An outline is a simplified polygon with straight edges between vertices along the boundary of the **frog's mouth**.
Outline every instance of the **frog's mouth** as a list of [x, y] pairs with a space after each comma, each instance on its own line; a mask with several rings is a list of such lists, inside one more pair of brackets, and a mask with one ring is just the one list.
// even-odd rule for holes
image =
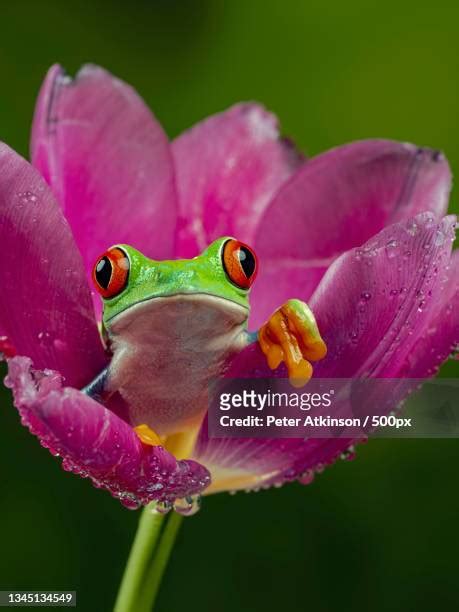
[[110, 318], [106, 322], [111, 333], [116, 335], [128, 331], [134, 331], [133, 328], [142, 328], [157, 332], [159, 336], [189, 337], [191, 335], [197, 339], [210, 339], [214, 337], [222, 337], [229, 333], [235, 333], [245, 328], [249, 312], [248, 308], [226, 298], [204, 293], [181, 293], [165, 296], [156, 296], [148, 297], [125, 309]]

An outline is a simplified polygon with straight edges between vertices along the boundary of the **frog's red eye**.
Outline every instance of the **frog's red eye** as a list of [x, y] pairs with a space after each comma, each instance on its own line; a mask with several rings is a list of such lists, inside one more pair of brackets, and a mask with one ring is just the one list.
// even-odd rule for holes
[[130, 262], [125, 252], [120, 247], [113, 247], [99, 257], [94, 266], [92, 275], [95, 287], [101, 296], [106, 299], [114, 297], [120, 293], [126, 287], [129, 274]]
[[257, 272], [257, 259], [253, 250], [245, 244], [234, 239], [230, 239], [224, 245], [222, 254], [223, 266], [230, 280], [239, 287], [245, 289], [249, 289], [254, 282]]

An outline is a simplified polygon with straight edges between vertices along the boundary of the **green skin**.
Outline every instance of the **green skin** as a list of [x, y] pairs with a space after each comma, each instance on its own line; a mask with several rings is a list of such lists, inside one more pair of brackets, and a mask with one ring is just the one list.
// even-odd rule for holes
[[120, 294], [113, 298], [104, 300], [103, 321], [106, 331], [110, 332], [110, 320], [125, 310], [140, 302], [157, 297], [165, 297], [186, 294], [207, 294], [228, 300], [247, 309], [247, 319], [249, 311], [249, 291], [238, 287], [229, 280], [223, 268], [221, 256], [222, 246], [229, 238], [222, 238], [215, 241], [200, 255], [190, 260], [174, 260], [156, 261], [149, 259], [133, 248], [127, 245], [119, 245], [127, 254], [130, 260], [130, 271], [127, 286]]
[[[103, 334], [112, 353], [111, 364], [83, 391], [104, 402], [116, 391], [121, 395], [129, 407], [129, 419], [133, 426], [146, 425], [164, 437], [193, 429], [201, 422], [208, 402], [207, 391], [212, 380], [221, 375], [231, 357], [257, 338], [257, 334], [250, 334], [246, 331], [249, 312], [249, 290], [238, 287], [228, 277], [222, 262], [222, 247], [229, 238], [220, 238], [212, 243], [202, 254], [190, 260], [153, 261], [128, 245], [119, 245], [131, 260], [127, 286], [115, 297], [103, 300]], [[301, 320], [301, 326], [318, 334], [314, 318], [307, 305], [298, 300], [289, 300], [288, 304]]]

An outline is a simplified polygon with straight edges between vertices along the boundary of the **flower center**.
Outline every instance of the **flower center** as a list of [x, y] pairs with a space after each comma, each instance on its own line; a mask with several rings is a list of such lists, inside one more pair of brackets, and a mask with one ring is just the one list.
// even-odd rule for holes
[[147, 424], [142, 424], [133, 428], [142, 443], [151, 446], [162, 446], [177, 459], [184, 459], [189, 458], [193, 449], [198, 433], [198, 427], [190, 428], [188, 431], [172, 434], [168, 436], [160, 436], [151, 428]]

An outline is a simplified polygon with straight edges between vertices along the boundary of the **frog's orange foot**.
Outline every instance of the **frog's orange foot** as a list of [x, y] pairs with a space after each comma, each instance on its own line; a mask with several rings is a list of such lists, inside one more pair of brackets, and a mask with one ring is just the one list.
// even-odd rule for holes
[[268, 366], [273, 370], [277, 368], [281, 362], [285, 362], [291, 384], [297, 387], [303, 386], [310, 380], [313, 370], [310, 361], [316, 361], [325, 357], [327, 350], [326, 346], [320, 335], [314, 316], [307, 305], [299, 300], [289, 300], [271, 316], [267, 322], [260, 329], [258, 333], [259, 344], [267, 358]]
[[135, 427], [134, 426], [134, 430], [141, 442], [146, 445], [153, 446], [159, 446], [163, 444], [163, 441], [159, 435], [146, 424], [142, 424]]

